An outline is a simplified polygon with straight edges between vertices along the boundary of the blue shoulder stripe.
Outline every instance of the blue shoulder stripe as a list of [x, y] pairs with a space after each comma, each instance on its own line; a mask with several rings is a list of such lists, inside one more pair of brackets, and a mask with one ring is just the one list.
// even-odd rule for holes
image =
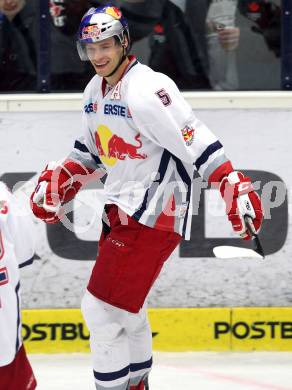
[[176, 157], [177, 156], [172, 155], [172, 157], [176, 164], [177, 170], [178, 173], [183, 181], [187, 186], [188, 190], [187, 191], [186, 200], [188, 204], [187, 206], [187, 210], [185, 215], [184, 220], [182, 231], [182, 233], [183, 237], [185, 235], [188, 218], [190, 204], [191, 198], [192, 178], [189, 176], [181, 160]]
[[83, 152], [85, 152], [90, 153], [87, 147], [85, 147], [87, 146], [83, 144], [79, 141], [77, 139], [74, 144], [74, 148], [75, 148], [80, 151]]
[[207, 148], [195, 162], [196, 169], [199, 170], [200, 168], [208, 159], [213, 153], [223, 147], [223, 145], [218, 141], [215, 142], [207, 147]]
[[95, 163], [99, 165], [103, 165], [103, 164], [99, 157], [91, 153], [90, 152], [86, 145], [77, 140], [76, 140], [74, 144], [74, 148], [78, 150], [79, 151], [86, 153], [89, 153], [92, 158], [94, 159]]
[[33, 263], [34, 259], [34, 255], [32, 258], [28, 259], [29, 260], [22, 262], [20, 265], [19, 263], [19, 268], [22, 268]]

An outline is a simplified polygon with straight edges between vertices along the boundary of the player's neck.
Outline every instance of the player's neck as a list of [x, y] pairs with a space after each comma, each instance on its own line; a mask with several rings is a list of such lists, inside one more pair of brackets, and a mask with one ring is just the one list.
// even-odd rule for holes
[[128, 58], [127, 56], [113, 75], [109, 77], [105, 77], [106, 82], [111, 86], [115, 86], [117, 83], [121, 78], [130, 61]]

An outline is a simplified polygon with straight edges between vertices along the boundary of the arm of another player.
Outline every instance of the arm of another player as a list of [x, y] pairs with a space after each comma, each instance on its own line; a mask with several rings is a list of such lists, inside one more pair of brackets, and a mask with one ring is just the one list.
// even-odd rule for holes
[[4, 184], [0, 182], [1, 205], [0, 210], [0, 227], [2, 222], [4, 224], [6, 233], [6, 240], [8, 240], [13, 247], [16, 258], [20, 267], [33, 263], [33, 258], [35, 251], [35, 232], [33, 223], [31, 217], [31, 213], [29, 207], [29, 203], [25, 204], [23, 199], [18, 198], [16, 195], [12, 194]]
[[23, 204], [14, 196], [13, 197], [12, 212], [9, 219], [8, 224], [14, 244], [16, 257], [20, 268], [28, 265], [33, 263], [33, 259], [35, 254], [36, 242], [36, 233], [29, 208]]
[[152, 83], [143, 81], [143, 87], [140, 97], [130, 98], [132, 116], [142, 134], [161, 146], [186, 163], [193, 164], [198, 172], [205, 180], [215, 184], [219, 189], [222, 196], [226, 203], [226, 212], [235, 232], [245, 239], [251, 238], [244, 220], [245, 215], [250, 216], [253, 222], [254, 232], [258, 232], [262, 223], [263, 213], [260, 199], [253, 189], [250, 179], [245, 177], [242, 173], [234, 171], [231, 163], [225, 154], [223, 146], [214, 134], [195, 115], [174, 83], [167, 76], [156, 74]]

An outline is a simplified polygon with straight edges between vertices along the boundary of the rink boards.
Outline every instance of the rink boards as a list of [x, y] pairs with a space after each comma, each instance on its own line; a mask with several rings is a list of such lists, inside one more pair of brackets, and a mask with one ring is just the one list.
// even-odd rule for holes
[[[170, 308], [148, 309], [152, 329], [153, 343], [154, 350], [165, 351], [292, 351], [292, 307], [274, 307], [272, 308]], [[36, 310], [23, 310], [23, 326], [22, 333], [27, 350], [31, 353], [89, 352], [89, 334], [79, 309], [38, 309]]]
[[[194, 185], [194, 201], [191, 240], [182, 242], [165, 265], [149, 296], [149, 307], [271, 307], [290, 307], [292, 297], [292, 239], [291, 197], [292, 179], [291, 161], [292, 127], [292, 93], [251, 93], [244, 91], [240, 95], [233, 93], [195, 93], [186, 95], [200, 119], [208, 125], [220, 139], [237, 169], [242, 170], [257, 183], [261, 182], [265, 213], [264, 225], [261, 234], [261, 242], [266, 254], [266, 261], [247, 259], [220, 261], [214, 257], [212, 249], [218, 245], [249, 245], [233, 235], [232, 228], [225, 214], [224, 205], [218, 192]], [[97, 252], [97, 241], [101, 231], [101, 218], [103, 207], [103, 189], [94, 185], [79, 192], [72, 206], [72, 214], [65, 224], [45, 224], [40, 220], [35, 219], [37, 251], [37, 259], [32, 266], [22, 269], [22, 307], [28, 309], [79, 307]], [[5, 142], [0, 152], [1, 176], [19, 197], [26, 199], [28, 211], [31, 215], [29, 200], [39, 175], [48, 161], [59, 160], [69, 153], [81, 129], [81, 99], [70, 98], [62, 103], [60, 94], [26, 96], [8, 95], [7, 111], [0, 114], [0, 133], [5, 134]]]

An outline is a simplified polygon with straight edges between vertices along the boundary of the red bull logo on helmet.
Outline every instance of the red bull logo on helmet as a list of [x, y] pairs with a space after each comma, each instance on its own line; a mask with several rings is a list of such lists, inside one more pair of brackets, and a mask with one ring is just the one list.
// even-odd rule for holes
[[95, 134], [95, 140], [98, 154], [103, 163], [107, 165], [111, 166], [115, 165], [118, 160], [123, 161], [127, 159], [146, 159], [147, 155], [141, 152], [142, 144], [141, 137], [139, 133], [135, 136], [135, 143], [130, 143], [124, 140], [123, 138], [113, 134], [107, 126], [101, 125], [98, 129]]
[[119, 19], [122, 17], [122, 14], [120, 10], [116, 7], [107, 7], [106, 9], [106, 13], [110, 15], [114, 18], [118, 20]]
[[101, 32], [100, 28], [96, 25], [87, 25], [89, 26], [85, 26], [82, 31], [82, 39], [95, 39], [99, 37], [101, 33]]
[[181, 131], [182, 134], [185, 142], [187, 146], [190, 146], [192, 144], [194, 136], [194, 133], [195, 129], [188, 126], [185, 126]]

